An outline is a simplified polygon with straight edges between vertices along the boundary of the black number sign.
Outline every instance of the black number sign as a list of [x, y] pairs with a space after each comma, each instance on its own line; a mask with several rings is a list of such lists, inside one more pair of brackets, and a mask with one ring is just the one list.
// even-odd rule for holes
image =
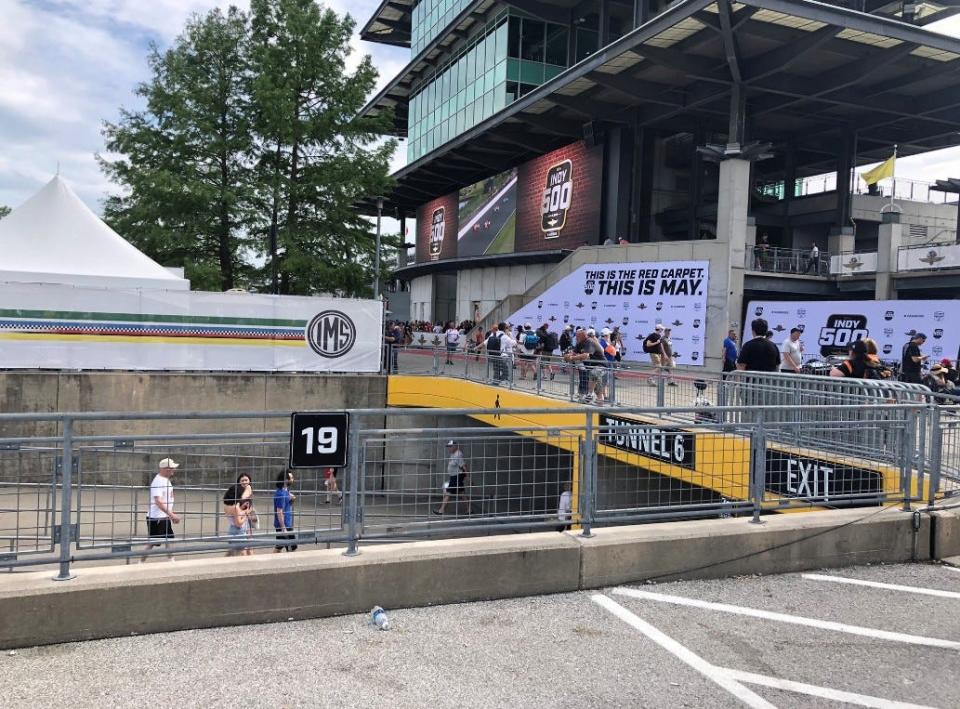
[[345, 467], [347, 460], [348, 437], [349, 431], [349, 414], [345, 412], [294, 412], [291, 418], [290, 468]]

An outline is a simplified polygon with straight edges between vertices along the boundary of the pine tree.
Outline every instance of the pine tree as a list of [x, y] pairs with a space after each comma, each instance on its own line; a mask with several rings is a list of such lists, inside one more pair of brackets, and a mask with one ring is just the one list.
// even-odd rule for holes
[[0, 205], [0, 219], [1, 219], [8, 215], [12, 210], [8, 207], [4, 205]]
[[276, 275], [281, 293], [306, 294], [324, 292], [351, 295], [369, 294], [374, 245], [369, 222], [356, 212], [355, 203], [362, 198], [385, 193], [391, 183], [386, 170], [396, 143], [380, 140], [392, 117], [356, 117], [370, 92], [374, 89], [377, 75], [369, 56], [363, 57], [352, 72], [346, 69], [355, 22], [320, 6], [313, 0], [252, 0], [251, 5], [252, 29], [251, 63], [254, 75], [251, 94], [256, 138], [257, 198], [262, 244], [269, 244], [270, 234], [275, 233], [282, 256], [274, 263], [268, 250], [265, 281]]
[[253, 269], [249, 264], [250, 205], [254, 187], [251, 182], [250, 158], [253, 143], [249, 103], [248, 20], [244, 14], [232, 6], [225, 15], [218, 10], [192, 18], [169, 50], [162, 53], [154, 47], [148, 60], [153, 77], [135, 90], [147, 102], [144, 111], [122, 111], [118, 124], [105, 123], [106, 150], [121, 155], [118, 159], [99, 158], [105, 173], [126, 190], [124, 195], [107, 198], [104, 218], [113, 228], [161, 264], [183, 266], [194, 288], [225, 290], [248, 283]]

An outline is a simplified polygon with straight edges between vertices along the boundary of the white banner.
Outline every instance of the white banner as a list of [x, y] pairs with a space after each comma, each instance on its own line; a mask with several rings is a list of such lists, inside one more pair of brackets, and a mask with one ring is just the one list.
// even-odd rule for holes
[[529, 322], [535, 329], [544, 323], [549, 323], [551, 330], [559, 335], [566, 324], [594, 327], [599, 333], [602, 328], [619, 326], [627, 349], [627, 359], [646, 359], [640, 343], [659, 323], [670, 329], [674, 355], [679, 364], [703, 366], [704, 361], [706, 322], [706, 309], [709, 261], [683, 261], [678, 262], [645, 262], [585, 265], [565, 277], [540, 296], [510, 316], [509, 321], [514, 327]]
[[913, 333], [922, 332], [929, 338], [921, 349], [933, 359], [956, 358], [960, 344], [960, 314], [956, 300], [890, 300], [886, 301], [751, 301], [747, 307], [744, 340], [751, 338], [749, 321], [762, 316], [774, 333], [774, 341], [779, 347], [793, 327], [801, 327], [805, 361], [833, 354], [846, 354], [852, 341], [869, 337], [877, 342], [883, 360], [900, 361], [902, 349]]
[[960, 245], [954, 244], [932, 244], [925, 247], [917, 247], [906, 249], [900, 249], [898, 253], [898, 270], [902, 271], [913, 270], [923, 270], [960, 267]]
[[382, 307], [379, 301], [253, 294], [96, 288], [64, 285], [0, 283], [0, 368], [242, 371], [379, 372], [382, 337]]
[[830, 271], [831, 275], [842, 275], [846, 276], [867, 273], [876, 273], [878, 265], [878, 252], [865, 252], [867, 253], [832, 255], [830, 258]]

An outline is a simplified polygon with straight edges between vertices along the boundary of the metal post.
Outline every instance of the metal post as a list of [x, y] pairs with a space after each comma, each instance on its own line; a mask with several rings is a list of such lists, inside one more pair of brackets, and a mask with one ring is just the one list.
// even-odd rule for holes
[[[930, 456], [930, 474], [928, 483], [929, 487], [928, 506], [934, 507], [936, 492], [939, 487], [940, 481], [942, 448], [944, 431], [941, 424], [939, 407], [935, 406], [932, 408], [929, 428], [931, 437]], [[918, 495], [922, 497], [922, 475], [918, 483]]]
[[350, 456], [349, 471], [349, 484], [347, 492], [347, 505], [346, 518], [348, 535], [347, 548], [343, 555], [347, 556], [355, 556], [359, 554], [358, 546], [359, 534], [359, 520], [360, 458], [362, 454], [360, 439], [360, 433], [359, 426], [354, 421], [350, 431], [350, 442], [348, 451]]
[[[912, 499], [912, 492], [910, 488], [910, 475], [914, 467], [913, 462], [915, 457], [917, 471], [925, 470], [927, 463], [927, 415], [918, 416], [915, 411], [908, 411], [907, 416], [908, 428], [906, 437], [909, 442], [909, 448], [906, 452], [901, 470], [903, 477], [901, 488], [904, 494], [903, 499], [903, 508], [905, 512], [909, 512]], [[918, 497], [923, 500], [923, 489], [918, 491]]]
[[915, 411], [907, 411], [906, 427], [903, 451], [901, 458], [900, 490], [903, 497], [903, 511], [911, 511], [911, 497], [910, 480], [915, 461], [919, 467], [923, 465], [924, 461], [917, 457], [917, 430], [919, 422]]
[[758, 409], [759, 415], [751, 437], [750, 493], [753, 504], [753, 515], [751, 523], [762, 524], [761, 515], [761, 508], [765, 487], [766, 461], [766, 448], [765, 433], [762, 409]]
[[608, 364], [609, 378], [608, 401], [610, 405], [616, 405], [619, 403], [617, 399], [616, 377], [617, 371], [614, 361]]
[[374, 299], [380, 300], [380, 261], [381, 239], [381, 223], [383, 203], [383, 197], [377, 197], [377, 214], [375, 244], [374, 267], [374, 278], [373, 289]]
[[568, 400], [573, 401], [577, 391], [577, 387], [575, 380], [579, 377], [575, 363], [568, 363], [567, 368], [569, 375], [569, 381]]
[[596, 459], [597, 449], [594, 443], [593, 414], [589, 412], [586, 414], [585, 433], [581, 445], [580, 485], [581, 517], [581, 536], [586, 538], [593, 537], [591, 527], [594, 516], [594, 494], [596, 475]]
[[539, 396], [542, 392], [543, 368], [543, 361], [542, 356], [537, 356], [536, 360], [535, 379], [536, 392]]
[[[659, 409], [665, 406], [665, 388], [666, 378], [662, 369], [658, 367], [654, 370], [657, 375], [657, 380], [656, 385], [657, 389], [656, 394], [656, 405]], [[660, 417], [664, 416], [661, 412]]]
[[64, 418], [63, 429], [63, 452], [61, 464], [61, 475], [62, 485], [61, 498], [59, 573], [53, 580], [58, 581], [72, 580], [76, 576], [70, 573], [71, 534], [72, 528], [72, 507], [73, 429], [73, 418]]

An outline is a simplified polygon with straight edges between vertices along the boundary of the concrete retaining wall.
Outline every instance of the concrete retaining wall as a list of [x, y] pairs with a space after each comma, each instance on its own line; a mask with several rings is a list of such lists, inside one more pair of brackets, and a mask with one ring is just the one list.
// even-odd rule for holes
[[[169, 373], [2, 371], [0, 375], [0, 413], [34, 412], [43, 413], [89, 411], [155, 412], [300, 410], [342, 408], [381, 408], [386, 406], [386, 377], [379, 375], [344, 375], [257, 373]], [[288, 424], [275, 421], [260, 422], [260, 428], [252, 428], [249, 420], [214, 419], [201, 421], [153, 421], [83, 424], [77, 427], [77, 434], [204, 433], [262, 430], [283, 430]], [[46, 423], [0, 425], [0, 436], [29, 435], [56, 435], [56, 426]]]
[[293, 554], [230, 558], [192, 558], [169, 563], [77, 569], [77, 579], [55, 583], [52, 570], [0, 576], [0, 649], [142, 633], [309, 618], [368, 611], [375, 604], [396, 608], [564, 592], [653, 579], [694, 579], [748, 573], [768, 574], [874, 562], [900, 562], [910, 560], [916, 547], [920, 561], [930, 558], [931, 519], [925, 514], [915, 538], [912, 514], [888, 507], [871, 514], [861, 509], [772, 516], [761, 526], [736, 518], [600, 529], [588, 540], [571, 533], [542, 533], [363, 547], [360, 555], [349, 559], [336, 550], [301, 551]]

